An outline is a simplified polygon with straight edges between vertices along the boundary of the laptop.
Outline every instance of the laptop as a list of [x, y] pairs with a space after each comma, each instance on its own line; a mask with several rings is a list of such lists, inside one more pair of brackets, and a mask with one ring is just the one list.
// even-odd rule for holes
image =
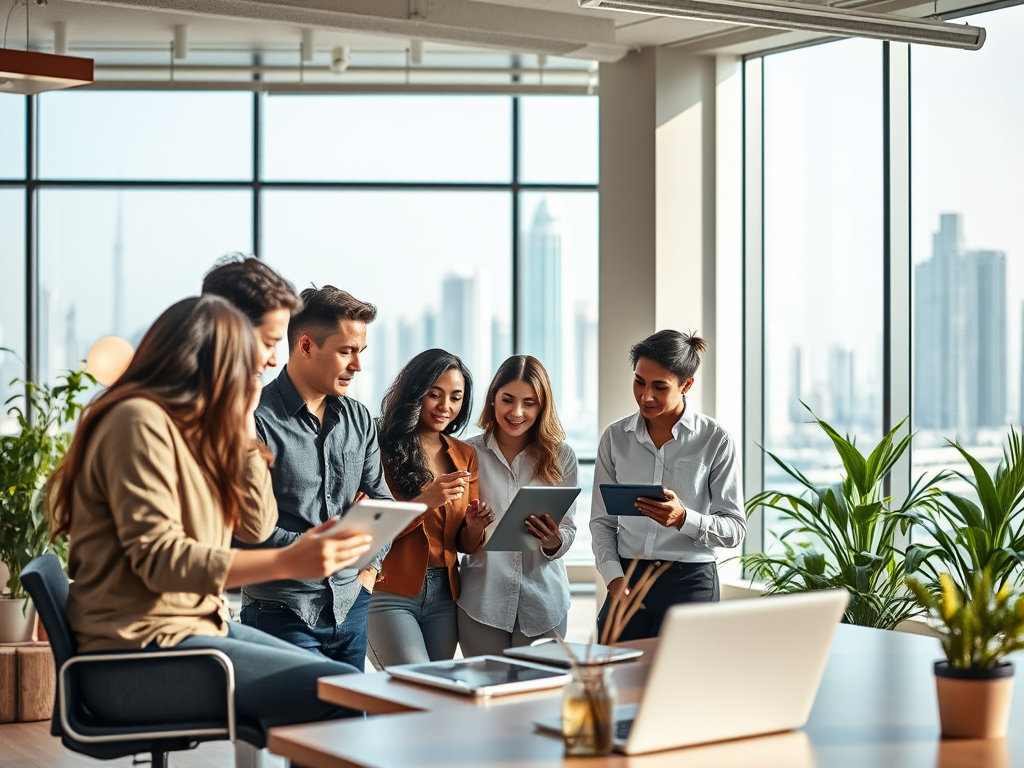
[[[806, 724], [827, 662], [836, 627], [840, 623], [849, 598], [848, 591], [840, 589], [710, 603], [678, 605], [667, 611], [640, 703], [616, 708], [615, 750], [630, 755], [790, 730]], [[541, 729], [561, 732], [561, 718], [549, 718], [535, 723]]]

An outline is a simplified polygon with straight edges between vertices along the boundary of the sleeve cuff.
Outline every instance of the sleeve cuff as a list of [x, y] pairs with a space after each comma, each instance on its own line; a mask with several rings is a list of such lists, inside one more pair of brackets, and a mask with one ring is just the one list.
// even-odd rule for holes
[[621, 565], [618, 561], [609, 561], [598, 566], [598, 571], [604, 580], [607, 586], [610, 582], [617, 578], [624, 577], [624, 572]]
[[705, 515], [696, 512], [688, 509], [686, 512], [685, 520], [680, 528], [680, 532], [696, 541], [701, 536], [701, 532], [705, 527]]
[[234, 553], [231, 549], [223, 549], [218, 548], [210, 550], [207, 565], [208, 576], [211, 581], [211, 588], [207, 594], [217, 594], [223, 591], [226, 583], [229, 570], [233, 559]]

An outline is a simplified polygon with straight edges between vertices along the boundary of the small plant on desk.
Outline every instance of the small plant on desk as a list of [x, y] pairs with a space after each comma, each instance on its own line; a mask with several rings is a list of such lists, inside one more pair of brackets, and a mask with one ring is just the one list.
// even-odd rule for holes
[[[591, 756], [606, 755], [611, 752], [614, 740], [614, 719], [615, 693], [607, 658], [590, 657], [590, 645], [585, 658], [579, 659], [562, 638], [555, 636], [569, 657], [574, 679], [565, 686], [562, 713], [562, 729], [567, 756]], [[600, 639], [600, 645], [612, 645], [618, 641], [623, 629], [642, 606], [642, 601], [653, 584], [672, 563], [668, 562], [656, 567], [649, 565], [637, 582], [610, 601], [608, 615]], [[633, 560], [625, 574], [625, 582], [629, 585], [639, 560]]]
[[1024, 649], [1024, 595], [1012, 591], [1008, 584], [995, 592], [991, 571], [987, 568], [971, 575], [967, 591], [960, 590], [949, 573], [940, 573], [938, 593], [915, 578], [907, 578], [907, 584], [919, 605], [927, 610], [937, 627], [946, 660], [936, 662], [935, 670], [942, 734], [948, 737], [975, 738], [1003, 738], [1006, 734], [1013, 689], [1013, 665], [1004, 658], [1012, 652]]

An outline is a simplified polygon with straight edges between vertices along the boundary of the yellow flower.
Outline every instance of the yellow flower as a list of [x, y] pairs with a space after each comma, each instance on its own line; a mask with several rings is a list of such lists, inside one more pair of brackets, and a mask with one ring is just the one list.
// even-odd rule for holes
[[942, 598], [940, 605], [940, 609], [943, 620], [948, 622], [955, 614], [960, 607], [959, 600], [955, 586], [952, 579], [948, 573], [944, 573], [939, 576], [941, 586]]

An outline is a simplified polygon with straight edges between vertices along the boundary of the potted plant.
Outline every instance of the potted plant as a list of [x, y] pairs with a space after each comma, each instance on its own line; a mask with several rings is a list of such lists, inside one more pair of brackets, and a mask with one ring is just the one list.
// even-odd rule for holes
[[901, 516], [929, 537], [906, 548], [906, 574], [920, 573], [929, 583], [933, 591], [938, 590], [940, 573], [948, 573], [962, 595], [968, 591], [972, 575], [987, 569], [997, 591], [1008, 585], [1019, 585], [1021, 578], [1020, 562], [1024, 559], [1024, 445], [1021, 434], [1011, 428], [1002, 459], [993, 473], [989, 474], [982, 464], [958, 443], [949, 443], [963, 456], [971, 470], [970, 475], [962, 472], [955, 473], [974, 489], [976, 500], [948, 490], [942, 491], [939, 504], [899, 511]]
[[1004, 658], [1010, 653], [1024, 648], [1024, 595], [1014, 593], [1008, 585], [995, 589], [991, 570], [987, 568], [970, 575], [967, 591], [962, 592], [948, 573], [939, 574], [939, 591], [931, 589], [918, 579], [908, 578], [907, 583], [919, 605], [927, 610], [935, 623], [946, 659], [934, 664], [942, 734], [947, 737], [972, 738], [1003, 738], [1006, 734], [1013, 689], [1013, 665]]
[[[70, 444], [70, 430], [84, 405], [77, 398], [94, 380], [87, 372], [68, 372], [55, 387], [24, 381], [25, 407], [11, 406], [7, 413], [15, 419], [16, 428], [13, 434], [0, 436], [0, 562], [7, 568], [6, 594], [0, 598], [0, 642], [22, 642], [31, 639], [35, 624], [35, 613], [23, 592], [20, 580], [22, 568], [34, 558], [48, 551], [55, 551], [63, 561], [66, 557], [66, 539], [50, 543], [50, 530], [44, 508], [44, 486]], [[9, 404], [19, 396], [7, 400]]]
[[751, 498], [745, 507], [748, 518], [759, 506], [777, 511], [794, 523], [778, 537], [783, 549], [781, 553], [754, 553], [740, 559], [753, 577], [765, 583], [767, 593], [787, 593], [844, 587], [852, 596], [843, 619], [847, 623], [891, 630], [904, 620], [920, 614], [922, 609], [914, 603], [904, 584], [904, 557], [895, 546], [895, 532], [908, 530], [910, 512], [935, 505], [939, 491], [935, 486], [942, 476], [918, 479], [898, 508], [884, 492], [885, 479], [910, 445], [911, 435], [895, 440], [906, 419], [897, 424], [867, 456], [808, 408], [813, 418], [830, 439], [841, 460], [843, 477], [829, 485], [816, 485], [795, 467], [769, 451], [765, 452], [804, 489], [800, 495], [769, 489]]

